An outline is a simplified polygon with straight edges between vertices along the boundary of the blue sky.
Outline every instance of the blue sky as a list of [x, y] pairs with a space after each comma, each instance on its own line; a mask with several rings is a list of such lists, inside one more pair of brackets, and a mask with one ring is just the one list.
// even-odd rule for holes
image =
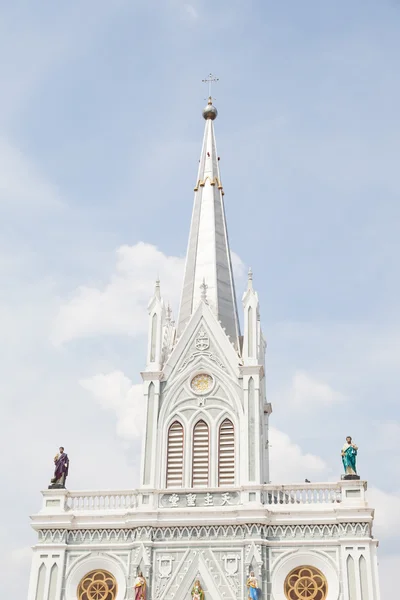
[[352, 434], [360, 447], [359, 467], [377, 506], [377, 536], [382, 539], [380, 558], [383, 579], [388, 591], [400, 560], [398, 549], [400, 533], [400, 419], [398, 405], [400, 382], [399, 256], [400, 252], [399, 108], [400, 3], [395, 0], [276, 2], [182, 0], [39, 3], [17, 1], [0, 6], [0, 272], [3, 284], [0, 294], [0, 322], [3, 335], [0, 366], [0, 385], [6, 426], [0, 441], [2, 479], [8, 494], [4, 494], [1, 559], [9, 568], [8, 597], [25, 599], [29, 567], [29, 546], [34, 542], [27, 516], [40, 508], [39, 490], [47, 485], [53, 452], [63, 442], [71, 456], [70, 488], [135, 486], [140, 449], [140, 420], [136, 386], [145, 356], [145, 307], [157, 274], [176, 311], [203, 128], [201, 112], [208, 91], [201, 81], [212, 69], [220, 78], [214, 92], [219, 113], [216, 129], [231, 246], [236, 255], [237, 292], [240, 299], [247, 267], [251, 265], [261, 305], [263, 328], [268, 341], [268, 394], [273, 406], [274, 447], [285, 450], [297, 468], [292, 472], [277, 461], [271, 466], [274, 480], [290, 480], [296, 472], [313, 480], [338, 478], [341, 469], [339, 451], [345, 435]]

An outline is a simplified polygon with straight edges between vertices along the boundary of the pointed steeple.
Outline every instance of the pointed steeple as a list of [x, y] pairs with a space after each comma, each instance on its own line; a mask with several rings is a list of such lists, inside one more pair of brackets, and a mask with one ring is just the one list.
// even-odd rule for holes
[[185, 266], [184, 282], [178, 321], [178, 336], [182, 333], [191, 316], [202, 298], [202, 283], [206, 280], [208, 305], [214, 313], [232, 342], [238, 349], [238, 339], [240, 334], [232, 269], [223, 198], [223, 190], [220, 176], [213, 122], [218, 114], [210, 96], [207, 106], [202, 113], [206, 122], [196, 186], [190, 233]]

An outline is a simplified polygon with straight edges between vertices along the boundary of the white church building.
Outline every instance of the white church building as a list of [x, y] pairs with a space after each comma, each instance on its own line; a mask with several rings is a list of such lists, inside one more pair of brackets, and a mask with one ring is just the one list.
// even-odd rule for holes
[[146, 367], [142, 375], [147, 415], [139, 489], [73, 491], [66, 489], [45, 489], [41, 511], [30, 518], [38, 537], [33, 553], [28, 600], [134, 600], [133, 584], [140, 571], [147, 582], [147, 600], [189, 600], [195, 579], [200, 580], [206, 600], [235, 600], [248, 598], [246, 582], [252, 570], [257, 580], [259, 600], [379, 600], [377, 543], [372, 534], [374, 510], [367, 504], [366, 482], [361, 480], [283, 485], [269, 480], [268, 425], [271, 408], [266, 396], [265, 367], [266, 343], [261, 328], [258, 294], [254, 291], [251, 271], [242, 297], [243, 333], [240, 329], [214, 127], [217, 112], [210, 99], [203, 113], [205, 129], [195, 188], [193, 210], [179, 314], [175, 323], [163, 300], [158, 281], [149, 306], [149, 329]]

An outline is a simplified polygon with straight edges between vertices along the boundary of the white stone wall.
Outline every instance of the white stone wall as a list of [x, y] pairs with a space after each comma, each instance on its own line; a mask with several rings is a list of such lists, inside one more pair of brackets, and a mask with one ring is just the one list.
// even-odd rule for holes
[[[143, 375], [144, 381], [144, 394], [147, 407], [146, 433], [144, 437], [142, 475], [143, 487], [163, 489], [166, 484], [167, 439], [169, 426], [177, 419], [184, 425], [184, 487], [191, 486], [192, 431], [196, 422], [201, 419], [208, 423], [210, 434], [210, 488], [218, 485], [217, 469], [218, 461], [218, 433], [221, 422], [227, 418], [233, 422], [235, 429], [235, 485], [268, 483], [268, 412], [266, 408], [264, 369], [262, 365], [242, 365], [241, 360], [207, 306], [202, 303], [190, 324], [192, 331], [187, 330], [161, 372], [146, 371]], [[198, 373], [206, 373], [212, 376], [213, 384], [206, 394], [195, 394], [189, 383]]]
[[[243, 525], [184, 527], [143, 527], [132, 529], [47, 530], [40, 532], [32, 567], [32, 577], [28, 600], [75, 600], [78, 584], [84, 575], [95, 569], [103, 569], [112, 573], [118, 582], [117, 600], [133, 600], [133, 583], [138, 570], [142, 571], [148, 582], [148, 600], [182, 600], [190, 598], [190, 591], [195, 579], [200, 578], [207, 600], [234, 600], [247, 597], [245, 582], [249, 572], [253, 570], [259, 582], [262, 598], [270, 600], [286, 600], [283, 582], [292, 569], [302, 565], [314, 566], [324, 574], [328, 583], [328, 600], [379, 600], [375, 562], [375, 542], [370, 536], [370, 523], [347, 524], [338, 525], [282, 526]], [[354, 594], [350, 597], [346, 562], [349, 555], [359, 564], [362, 556], [365, 561], [365, 570], [358, 569]], [[37, 576], [42, 563], [47, 566], [43, 595], [37, 596]], [[50, 571], [54, 564], [58, 565], [59, 578], [53, 595], [49, 595]]]

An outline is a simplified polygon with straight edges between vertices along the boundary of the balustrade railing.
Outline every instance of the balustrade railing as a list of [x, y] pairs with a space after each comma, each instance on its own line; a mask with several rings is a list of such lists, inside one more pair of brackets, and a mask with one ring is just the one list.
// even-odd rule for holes
[[272, 486], [268, 485], [264, 487], [264, 504], [269, 505], [296, 504], [316, 504], [337, 503], [341, 502], [342, 491], [340, 483], [335, 483], [331, 484], [310, 484], [304, 485]]
[[137, 491], [127, 490], [120, 491], [103, 491], [93, 492], [89, 491], [85, 492], [80, 492], [70, 491], [67, 496], [66, 503], [67, 507], [71, 510], [84, 511], [111, 510], [123, 510], [135, 508], [137, 505]]
[[[271, 511], [285, 505], [316, 505], [338, 503], [342, 502], [342, 482], [336, 483], [309, 484], [275, 485], [271, 484], [260, 486], [252, 486], [248, 491], [253, 492], [258, 491], [261, 502]], [[118, 490], [116, 491], [69, 491], [66, 496], [66, 508], [75, 511], [124, 511], [136, 508], [138, 504], [138, 495], [143, 492], [136, 490]], [[197, 489], [175, 489], [173, 490], [155, 490], [142, 493], [152, 496], [165, 496], [171, 494], [186, 494], [197, 493]], [[246, 492], [248, 488], [217, 488], [209, 491], [213, 493], [232, 492], [240, 493]], [[153, 506], [159, 506], [157, 501]], [[234, 504], [241, 504], [240, 500]]]

